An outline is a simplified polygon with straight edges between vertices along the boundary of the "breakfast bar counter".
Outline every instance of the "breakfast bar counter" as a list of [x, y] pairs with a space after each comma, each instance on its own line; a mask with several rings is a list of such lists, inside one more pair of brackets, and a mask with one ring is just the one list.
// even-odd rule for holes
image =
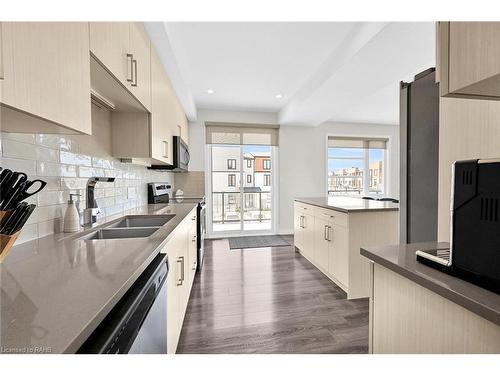
[[371, 269], [372, 292], [370, 298], [370, 352], [375, 353], [500, 353], [500, 295], [420, 263], [416, 259], [415, 251], [449, 247], [448, 243], [429, 242], [415, 244], [372, 247], [361, 247], [360, 254], [372, 262]]

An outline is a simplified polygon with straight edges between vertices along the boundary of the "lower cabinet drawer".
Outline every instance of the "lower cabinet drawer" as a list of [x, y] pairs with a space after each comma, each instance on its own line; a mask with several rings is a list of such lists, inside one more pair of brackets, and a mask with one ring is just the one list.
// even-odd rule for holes
[[330, 221], [337, 225], [344, 227], [347, 227], [348, 223], [348, 215], [344, 213], [331, 209], [327, 209], [319, 207], [314, 207], [314, 216], [320, 218], [318, 219], [326, 220]]

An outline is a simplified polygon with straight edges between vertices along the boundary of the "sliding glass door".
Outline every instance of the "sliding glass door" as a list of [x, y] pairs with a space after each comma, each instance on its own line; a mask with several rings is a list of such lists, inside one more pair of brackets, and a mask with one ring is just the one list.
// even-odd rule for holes
[[274, 229], [273, 216], [273, 204], [274, 200], [273, 193], [273, 159], [274, 147], [266, 145], [251, 145], [213, 144], [207, 148], [210, 160], [211, 210], [211, 230], [213, 234], [230, 234], [239, 235], [245, 233], [272, 233]]

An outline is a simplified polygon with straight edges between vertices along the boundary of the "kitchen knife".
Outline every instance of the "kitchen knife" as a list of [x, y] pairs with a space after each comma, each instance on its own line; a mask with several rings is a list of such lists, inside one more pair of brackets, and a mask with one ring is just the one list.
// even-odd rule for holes
[[2, 195], [0, 198], [4, 197], [3, 196], [3, 193], [7, 183], [10, 179], [12, 176], [13, 172], [9, 170], [6, 170], [2, 171], [0, 182], [0, 192]]
[[13, 223], [19, 219], [19, 217], [28, 205], [26, 202], [23, 202], [14, 210], [9, 214], [7, 218], [3, 221], [1, 225], [0, 232], [3, 233], [5, 232], [7, 227], [11, 226]]
[[8, 210], [15, 207], [17, 203], [21, 200], [20, 197], [21, 197], [24, 190], [25, 190], [26, 184], [25, 182], [21, 182], [21, 183], [16, 185], [11, 189], [9, 194], [8, 195], [2, 202], [0, 205], [0, 210]]
[[27, 179], [27, 175], [25, 173], [21, 172], [13, 172], [11, 176], [5, 182], [5, 184], [2, 184], [2, 188], [1, 192], [2, 196], [2, 201], [4, 201], [9, 198], [13, 188], [18, 182], [20, 178], [25, 180]]
[[23, 213], [17, 221], [11, 228], [8, 228], [8, 234], [11, 235], [15, 233], [21, 229], [29, 218], [34, 210], [36, 206], [37, 205], [31, 204], [26, 207], [23, 211]]
[[12, 174], [12, 171], [8, 169], [4, 169], [4, 171], [3, 169], [0, 175], [0, 187], [3, 184], [4, 180], [8, 175]]

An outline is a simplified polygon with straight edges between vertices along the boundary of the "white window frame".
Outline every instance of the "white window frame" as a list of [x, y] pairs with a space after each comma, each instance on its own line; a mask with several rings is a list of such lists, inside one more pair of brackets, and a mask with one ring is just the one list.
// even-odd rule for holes
[[[384, 177], [383, 181], [384, 187], [384, 192], [381, 194], [370, 193], [369, 188], [370, 179], [369, 172], [369, 153], [368, 149], [364, 149], [364, 164], [368, 167], [367, 169], [368, 173], [363, 173], [363, 190], [359, 196], [360, 197], [364, 196], [375, 197], [384, 197], [391, 196], [392, 193], [390, 183], [392, 177], [391, 172], [390, 158], [389, 156], [392, 143], [392, 138], [390, 135], [372, 134], [333, 134], [326, 134], [325, 143], [325, 187], [326, 195], [329, 196], [328, 185], [329, 159], [339, 159], [337, 158], [330, 158], [328, 153], [329, 147], [329, 138], [334, 137], [346, 137], [363, 139], [376, 138], [382, 138], [387, 139], [386, 144], [386, 148], [384, 154]], [[347, 195], [358, 197], [358, 195]]]
[[212, 179], [212, 144], [205, 144], [205, 156], [204, 164], [206, 173], [205, 174], [206, 200], [207, 229], [206, 238], [211, 239], [246, 236], [278, 234], [279, 222], [278, 223], [279, 215], [279, 198], [278, 193], [280, 189], [279, 172], [279, 146], [271, 146], [271, 158], [274, 162], [274, 167], [270, 170], [271, 178], [271, 186], [272, 192], [271, 196], [272, 216], [272, 226], [270, 230], [240, 231], [235, 232], [231, 231], [222, 231], [214, 232], [211, 218], [213, 217], [212, 208], [212, 194], [213, 190]]

